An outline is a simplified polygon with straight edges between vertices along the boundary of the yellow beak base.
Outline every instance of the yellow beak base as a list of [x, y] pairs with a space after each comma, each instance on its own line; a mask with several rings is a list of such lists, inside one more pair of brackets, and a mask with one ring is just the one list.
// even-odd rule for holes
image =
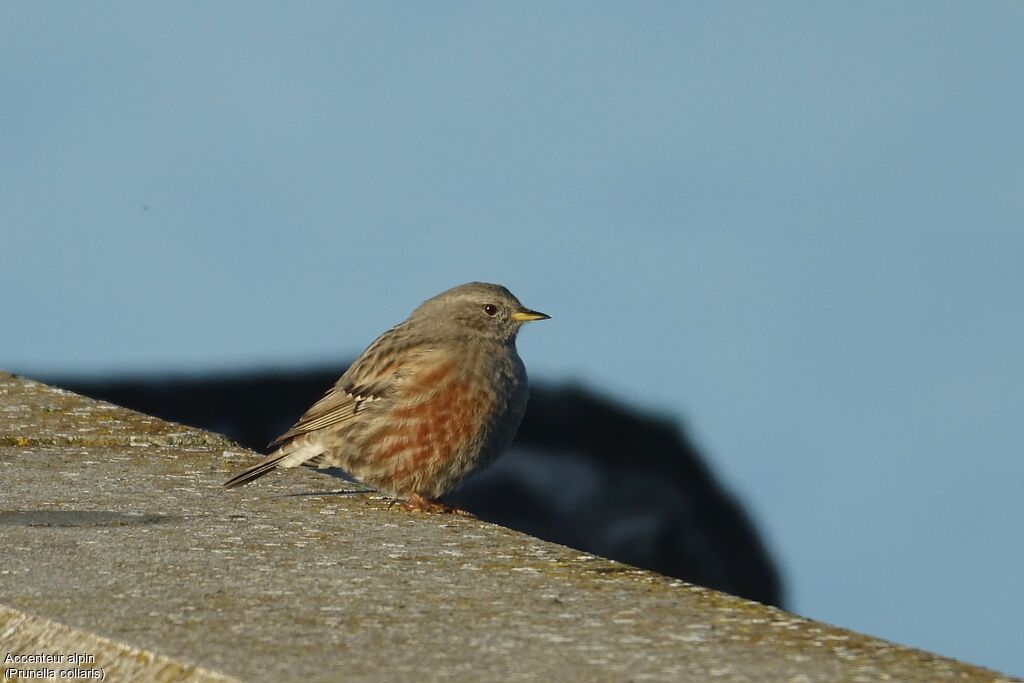
[[517, 311], [511, 315], [512, 319], [519, 322], [526, 322], [550, 319], [550, 316], [536, 311], [526, 309], [526, 310]]

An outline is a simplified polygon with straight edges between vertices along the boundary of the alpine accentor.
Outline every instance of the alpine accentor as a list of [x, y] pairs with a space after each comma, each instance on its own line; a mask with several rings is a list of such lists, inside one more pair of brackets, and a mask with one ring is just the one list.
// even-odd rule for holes
[[258, 463], [229, 479], [223, 486], [231, 488], [247, 483], [275, 469], [304, 465], [322, 468], [339, 467], [357, 480], [404, 501], [411, 510], [450, 511], [436, 499], [456, 488], [468, 475], [490, 463], [508, 447], [524, 414], [528, 392], [526, 371], [515, 347], [516, 335], [524, 322], [547, 319], [547, 315], [525, 308], [505, 287], [484, 283], [471, 283], [454, 287], [424, 302], [404, 321], [377, 338], [344, 373], [335, 385], [288, 430], [270, 445], [278, 447]]

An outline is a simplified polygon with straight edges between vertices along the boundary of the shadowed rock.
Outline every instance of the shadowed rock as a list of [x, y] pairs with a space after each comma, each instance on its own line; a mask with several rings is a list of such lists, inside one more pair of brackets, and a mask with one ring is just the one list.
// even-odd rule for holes
[[[494, 465], [469, 480], [449, 501], [487, 520], [545, 539], [769, 604], [782, 604], [779, 577], [764, 547], [741, 507], [717, 482], [680, 428], [667, 420], [644, 415], [576, 386], [553, 387], [534, 384], [526, 416], [512, 449]], [[50, 379], [54, 384], [156, 416], [225, 434], [243, 445], [259, 450], [281, 433], [335, 381], [341, 369], [194, 377], [161, 377], [107, 380]]]

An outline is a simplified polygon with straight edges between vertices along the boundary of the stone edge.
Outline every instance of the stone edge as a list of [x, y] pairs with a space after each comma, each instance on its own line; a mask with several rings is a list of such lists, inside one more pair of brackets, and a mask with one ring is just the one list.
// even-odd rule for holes
[[17, 664], [5, 661], [9, 655], [56, 654], [68, 655], [75, 653], [92, 655], [96, 660], [79, 668], [101, 672], [103, 677], [98, 680], [125, 681], [149, 681], [158, 682], [181, 681], [200, 683], [241, 683], [239, 679], [195, 665], [179, 661], [166, 656], [118, 642], [0, 604], [0, 662], [3, 668], [0, 672], [0, 681], [21, 680], [16, 677], [9, 678], [6, 671], [10, 668], [30, 669], [49, 668], [59, 671], [76, 667], [68, 664], [25, 663]]

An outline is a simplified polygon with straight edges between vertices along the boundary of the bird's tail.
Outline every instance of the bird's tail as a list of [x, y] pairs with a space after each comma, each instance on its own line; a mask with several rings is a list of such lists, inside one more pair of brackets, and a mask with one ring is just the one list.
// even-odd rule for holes
[[278, 468], [290, 468], [305, 464], [309, 461], [316, 459], [319, 454], [316, 450], [305, 447], [294, 448], [291, 444], [286, 444], [268, 455], [254, 465], [236, 474], [222, 484], [223, 488], [233, 488], [247, 484]]

